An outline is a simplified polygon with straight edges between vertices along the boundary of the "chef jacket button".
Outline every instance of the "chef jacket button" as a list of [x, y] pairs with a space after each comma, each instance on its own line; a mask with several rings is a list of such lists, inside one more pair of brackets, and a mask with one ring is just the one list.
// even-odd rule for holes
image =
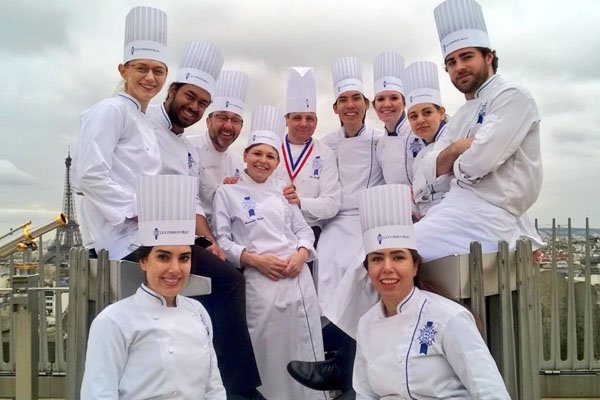
[[171, 348], [168, 350], [169, 354], [173, 354], [174, 353], [174, 349]]
[[153, 315], [153, 319], [155, 320], [158, 320], [159, 318], [159, 317], [155, 315], [154, 317]]
[[423, 196], [423, 200], [429, 200], [429, 196]]
[[203, 191], [206, 187], [207, 186], [203, 184], [202, 186], [201, 184], [201, 188]]
[[174, 391], [172, 393], [171, 391], [171, 396], [174, 397], [175, 397], [177, 393], [178, 392]]

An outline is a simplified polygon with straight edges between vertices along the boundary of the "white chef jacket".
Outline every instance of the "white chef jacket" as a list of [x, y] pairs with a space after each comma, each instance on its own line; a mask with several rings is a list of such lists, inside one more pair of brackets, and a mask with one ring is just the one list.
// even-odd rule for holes
[[[320, 361], [324, 356], [319, 311], [315, 288], [308, 268], [305, 264], [298, 277], [272, 281], [255, 268], [249, 267], [244, 270], [246, 285], [246, 309], [248, 326], [262, 383], [259, 391], [268, 399], [326, 399], [325, 393], [312, 390], [295, 381], [287, 372], [286, 367], [291, 360]], [[255, 182], [244, 172], [241, 181], [234, 185], [223, 185], [217, 189], [214, 199], [213, 220], [219, 246], [225, 251], [227, 259], [235, 265], [240, 266], [240, 256], [243, 250], [260, 254], [271, 254], [285, 260], [300, 247], [306, 247], [314, 257], [313, 243], [314, 235], [297, 206], [289, 204], [282, 194], [284, 182], [272, 177], [262, 184]]]
[[177, 307], [166, 307], [166, 299], [143, 284], [134, 295], [110, 305], [93, 320], [90, 330], [81, 394], [81, 400], [121, 399], [164, 399], [168, 398], [192, 400], [205, 399], [227, 399], [222, 383], [212, 342], [212, 327], [209, 315], [199, 302], [180, 296], [176, 298]]
[[357, 400], [374, 399], [429, 399], [433, 398], [456, 399], [510, 399], [497, 367], [476, 327], [474, 319], [470, 312], [457, 303], [435, 294], [415, 288], [410, 295], [397, 306], [397, 315], [385, 317], [382, 302], [378, 303], [360, 319], [358, 330], [357, 349], [354, 367], [353, 382]]
[[[309, 226], [318, 226], [322, 228], [326, 220], [334, 217], [339, 211], [341, 204], [341, 187], [339, 178], [336, 155], [331, 149], [317, 139], [312, 140], [312, 149], [309, 155], [305, 156], [311, 147], [289, 143], [284, 139], [280, 156], [280, 162], [275, 176], [287, 183], [295, 185], [300, 201], [301, 212]], [[283, 154], [288, 152], [288, 167]], [[288, 168], [295, 177], [292, 181]], [[289, 152], [286, 148], [289, 144]]]
[[538, 197], [542, 181], [542, 169], [539, 130], [540, 116], [534, 99], [525, 89], [506, 81], [499, 75], [493, 75], [477, 91], [474, 99], [467, 101], [458, 111], [448, 124], [447, 131], [436, 143], [432, 152], [424, 161], [429, 179], [434, 179], [436, 172], [436, 158], [441, 151], [460, 138], [475, 137], [474, 143], [454, 163], [454, 177], [450, 190], [466, 190], [494, 205], [502, 208], [517, 217], [530, 208]]
[[382, 167], [384, 179], [386, 184], [400, 184], [411, 185], [413, 181], [413, 163], [418, 154], [426, 145], [425, 141], [414, 134], [404, 112], [397, 124], [393, 134], [387, 133], [379, 140], [376, 153], [379, 163]]
[[207, 132], [200, 135], [192, 135], [187, 137], [197, 151], [200, 157], [199, 162], [198, 174], [199, 180], [199, 194], [206, 218], [212, 228], [212, 216], [213, 200], [217, 187], [221, 185], [225, 177], [240, 177], [244, 168], [244, 164], [240, 156], [236, 154], [230, 149], [220, 152], [216, 150]]
[[375, 153], [379, 141], [382, 135], [381, 131], [365, 127], [356, 137], [346, 138], [343, 127], [323, 138], [322, 142], [329, 146], [335, 153], [338, 161], [338, 168], [342, 190], [342, 205], [339, 213], [325, 225], [321, 234], [317, 248], [317, 260], [314, 269], [322, 314], [334, 299], [334, 292], [342, 277], [348, 269], [356, 268], [357, 260], [364, 255], [362, 233], [358, 211], [358, 192], [369, 187], [383, 184], [383, 174]]
[[425, 215], [430, 208], [439, 203], [449, 190], [452, 176], [446, 174], [435, 177], [431, 180], [424, 171], [423, 160], [434, 148], [434, 144], [439, 137], [443, 135], [446, 129], [445, 122], [439, 129], [434, 138], [433, 142], [429, 144], [423, 149], [419, 153], [415, 159], [413, 165], [413, 179], [412, 188], [414, 196], [414, 200], [420, 217]]
[[76, 193], [80, 194], [77, 203], [84, 244], [87, 248], [108, 249], [111, 259], [120, 259], [129, 254], [138, 247], [137, 232], [137, 222], [127, 219], [137, 216], [135, 189], [135, 178], [141, 175], [156, 175], [160, 173], [162, 165], [159, 149], [154, 130], [147, 117], [141, 110], [139, 102], [125, 93], [119, 93], [116, 97], [104, 99], [81, 114], [81, 130], [73, 158], [73, 184]]
[[383, 135], [382, 131], [364, 126], [357, 136], [346, 138], [344, 128], [342, 127], [322, 138], [321, 142], [333, 150], [337, 159], [339, 176], [342, 193], [342, 202], [339, 214], [358, 215], [358, 192], [363, 189], [384, 183], [382, 170], [376, 155], [377, 143]]
[[[159, 105], [150, 105], [147, 109], [146, 114], [154, 127], [157, 140], [160, 149], [162, 164], [161, 174], [170, 175], [186, 175], [196, 177], [199, 175], [199, 156], [196, 149], [184, 134], [177, 134], [172, 131], [172, 123], [164, 107], [164, 102]], [[205, 211], [202, 204], [199, 196], [197, 196], [196, 207], [196, 214], [204, 215]]]
[[539, 193], [542, 177], [542, 170], [539, 140], [539, 114], [534, 100], [525, 90], [505, 81], [498, 75], [493, 75], [477, 92], [475, 98], [466, 102], [447, 125], [446, 132], [435, 144], [432, 151], [423, 157], [423, 170], [429, 182], [435, 178], [437, 155], [450, 144], [462, 137], [475, 137], [474, 143], [454, 163], [454, 177], [451, 182], [449, 192], [440, 204], [430, 209], [425, 217], [415, 224], [416, 237], [420, 253], [426, 261], [454, 254], [465, 254], [469, 252], [469, 242], [481, 241], [483, 253], [497, 251], [497, 243], [501, 240], [507, 241], [512, 249], [521, 233], [516, 220], [533, 204]]

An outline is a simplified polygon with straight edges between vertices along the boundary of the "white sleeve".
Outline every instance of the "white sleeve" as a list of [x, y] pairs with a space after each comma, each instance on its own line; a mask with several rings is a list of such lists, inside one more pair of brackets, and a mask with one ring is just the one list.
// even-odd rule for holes
[[360, 329], [357, 334], [357, 345], [355, 358], [354, 362], [352, 382], [356, 395], [356, 400], [376, 400], [380, 398], [374, 393], [373, 393], [368, 382], [367, 373], [368, 363], [364, 355], [362, 348]]
[[236, 267], [241, 268], [240, 258], [245, 247], [238, 244], [233, 240], [232, 223], [230, 216], [230, 212], [227, 208], [227, 198], [226, 187], [222, 186], [216, 190], [213, 202], [213, 214], [212, 216], [213, 232], [217, 240], [219, 247], [221, 247], [225, 253], [226, 259]]
[[496, 170], [509, 158], [515, 153], [533, 126], [539, 122], [539, 117], [536, 106], [532, 99], [518, 89], [512, 88], [499, 94], [488, 106], [488, 110], [471, 146], [454, 162], [454, 175], [465, 184], [478, 184], [485, 175]]
[[226, 400], [226, 393], [218, 367], [218, 363], [213, 344], [213, 331], [211, 319], [208, 313], [203, 306], [200, 311], [203, 316], [203, 320], [208, 324], [210, 351], [210, 369], [209, 376], [206, 388], [206, 395], [205, 399], [210, 400]]
[[447, 323], [442, 342], [442, 347], [447, 361], [473, 398], [480, 399], [510, 399], [503, 380], [491, 355], [476, 326], [475, 321], [471, 313], [465, 309], [453, 316]]
[[291, 229], [297, 238], [297, 243], [296, 248], [304, 247], [309, 251], [309, 255], [306, 261], [311, 261], [316, 259], [316, 252], [313, 246], [315, 239], [314, 234], [304, 218], [299, 208], [295, 205], [288, 205], [291, 211]]
[[308, 223], [314, 223], [318, 221], [332, 218], [337, 214], [341, 206], [341, 186], [339, 181], [339, 177], [337, 159], [334, 152], [330, 150], [324, 153], [323, 168], [318, 182], [319, 190], [318, 198], [300, 197], [302, 215], [303, 214]]
[[114, 153], [124, 129], [124, 117], [119, 109], [111, 104], [98, 104], [90, 111], [82, 115], [81, 122], [81, 129], [74, 164], [76, 186], [83, 194], [103, 215], [113, 226], [124, 222], [127, 217], [137, 216], [135, 195], [130, 190], [126, 190], [109, 176], [112, 166]]
[[81, 400], [98, 400], [119, 399], [118, 389], [121, 377], [127, 360], [128, 350], [128, 345], [121, 329], [112, 319], [99, 315], [92, 322], [89, 334], [87, 347], [85, 367], [81, 389]]

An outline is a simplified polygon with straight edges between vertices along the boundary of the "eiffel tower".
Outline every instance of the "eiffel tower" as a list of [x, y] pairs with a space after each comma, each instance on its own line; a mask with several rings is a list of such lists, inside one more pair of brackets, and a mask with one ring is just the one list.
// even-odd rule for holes
[[54, 241], [49, 247], [47, 252], [44, 258], [45, 262], [53, 263], [56, 265], [60, 265], [68, 260], [69, 254], [71, 247], [82, 247], [82, 240], [79, 225], [76, 220], [73, 192], [70, 179], [70, 171], [72, 159], [69, 151], [64, 163], [66, 167], [64, 188], [62, 213], [67, 217], [68, 223], [57, 228], [57, 232]]

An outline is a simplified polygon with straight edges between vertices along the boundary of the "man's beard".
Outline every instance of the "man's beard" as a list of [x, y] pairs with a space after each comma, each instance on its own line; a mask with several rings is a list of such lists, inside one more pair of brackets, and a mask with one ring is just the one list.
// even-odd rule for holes
[[179, 111], [181, 111], [181, 107], [173, 103], [167, 112], [172, 125], [174, 125], [185, 129], [186, 128], [198, 122], [200, 118], [195, 118], [192, 122], [188, 122], [179, 118]]

